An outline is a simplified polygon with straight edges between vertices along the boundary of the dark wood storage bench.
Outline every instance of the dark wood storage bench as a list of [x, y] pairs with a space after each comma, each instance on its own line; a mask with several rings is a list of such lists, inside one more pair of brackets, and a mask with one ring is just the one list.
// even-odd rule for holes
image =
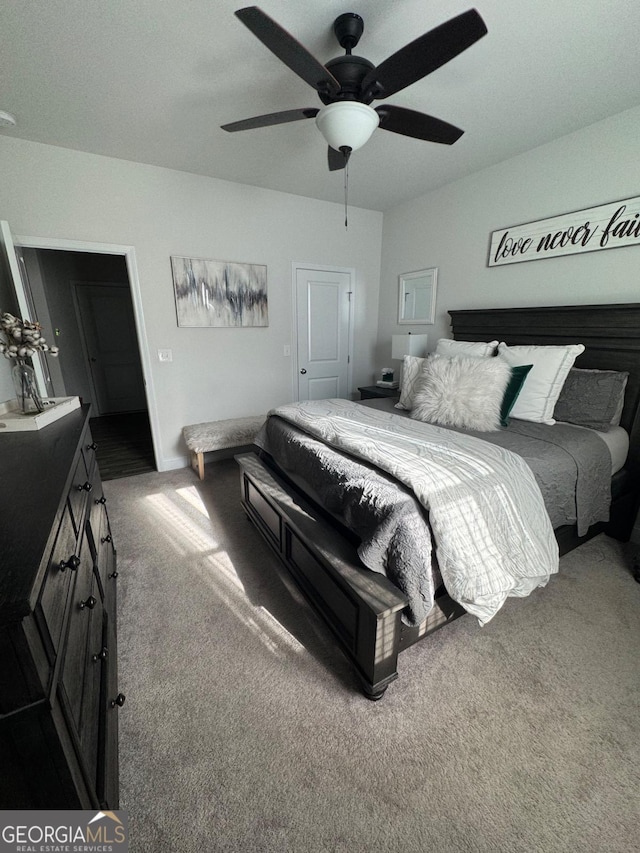
[[426, 623], [419, 630], [401, 623], [401, 612], [407, 603], [406, 597], [383, 575], [370, 571], [360, 562], [355, 545], [342, 536], [300, 495], [254, 454], [236, 456], [240, 468], [242, 504], [244, 510], [293, 577], [312, 605], [332, 630], [342, 649], [353, 664], [367, 696], [372, 699], [380, 699], [387, 687], [397, 676], [397, 659], [400, 651], [466, 611], [445, 594], [439, 595]]

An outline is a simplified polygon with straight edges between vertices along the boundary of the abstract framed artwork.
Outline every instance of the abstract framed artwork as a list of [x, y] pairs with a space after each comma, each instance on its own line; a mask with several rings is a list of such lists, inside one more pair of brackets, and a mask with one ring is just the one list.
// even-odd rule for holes
[[263, 265], [171, 256], [172, 272], [178, 327], [225, 327], [268, 326], [267, 267]]

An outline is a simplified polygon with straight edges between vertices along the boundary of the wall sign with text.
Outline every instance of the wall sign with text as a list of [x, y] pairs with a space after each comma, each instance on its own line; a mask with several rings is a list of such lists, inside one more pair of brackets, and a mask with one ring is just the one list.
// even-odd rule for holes
[[640, 197], [635, 197], [509, 228], [492, 232], [488, 266], [496, 266], [570, 254], [574, 254], [632, 245], [640, 244]]

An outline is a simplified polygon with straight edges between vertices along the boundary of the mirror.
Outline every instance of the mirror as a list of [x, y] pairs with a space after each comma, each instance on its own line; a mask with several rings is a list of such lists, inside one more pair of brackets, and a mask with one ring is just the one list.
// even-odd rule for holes
[[435, 320], [436, 286], [437, 278], [437, 267], [403, 274], [399, 276], [399, 301], [398, 324], [433, 324]]

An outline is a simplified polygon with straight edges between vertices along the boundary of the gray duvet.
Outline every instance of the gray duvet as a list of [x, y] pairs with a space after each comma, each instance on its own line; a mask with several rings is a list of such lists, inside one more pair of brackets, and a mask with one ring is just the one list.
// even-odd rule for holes
[[[418, 625], [431, 609], [438, 577], [436, 565], [425, 565], [424, 554], [431, 554], [428, 514], [410, 490], [389, 475], [362, 460], [336, 450], [279, 417], [270, 417], [257, 439], [258, 445], [271, 455], [298, 485], [355, 533], [361, 541], [358, 552], [364, 564], [372, 570], [385, 573], [407, 596], [410, 603], [402, 618], [409, 624]], [[564, 424], [549, 426], [513, 420], [510, 426], [495, 433], [467, 433], [516, 453], [526, 461], [538, 484], [553, 527], [577, 523], [581, 536], [594, 522], [607, 520], [610, 498], [610, 457], [606, 446], [596, 435]], [[373, 408], [389, 409], [389, 400], [366, 401]], [[394, 410], [398, 417], [407, 417], [404, 413]]]

